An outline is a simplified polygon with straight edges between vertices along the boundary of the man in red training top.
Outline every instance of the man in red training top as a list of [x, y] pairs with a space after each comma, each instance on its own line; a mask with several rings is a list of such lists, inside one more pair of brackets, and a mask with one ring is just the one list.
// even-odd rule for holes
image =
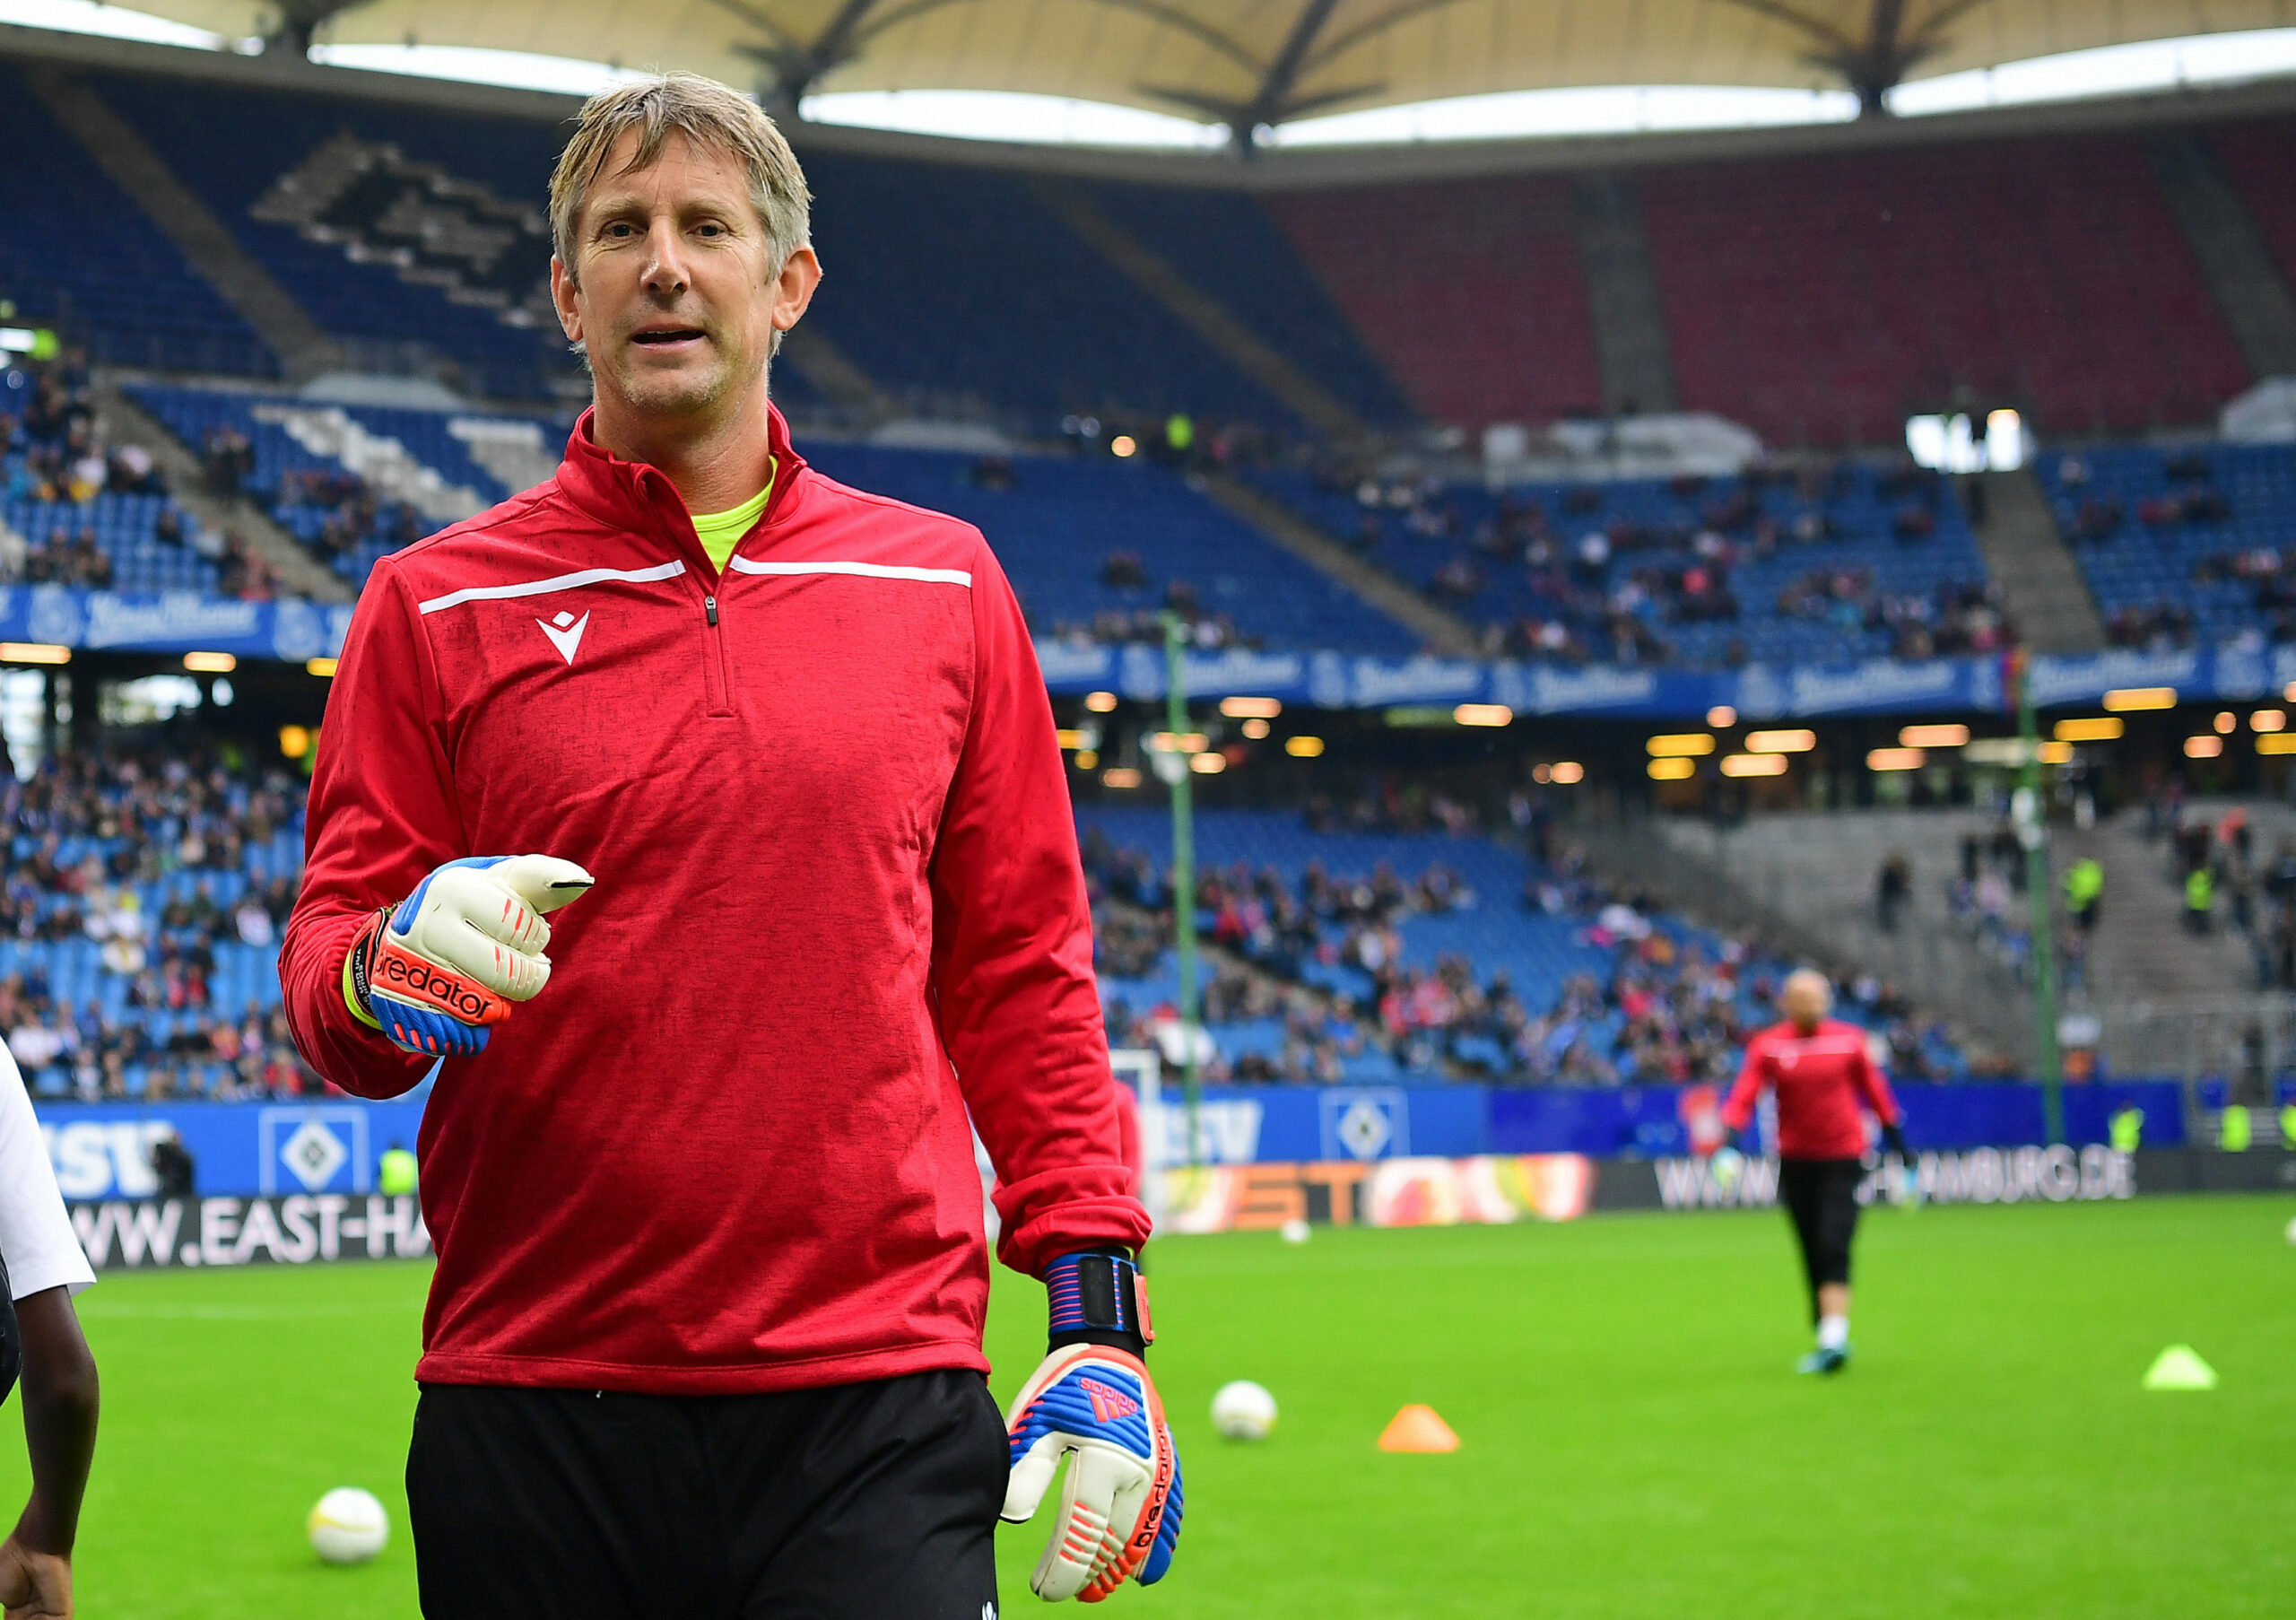
[[[551, 482], [380, 562], [361, 597], [338, 669], [309, 803], [309, 867], [280, 964], [297, 1042], [320, 1073], [353, 1093], [389, 1097], [438, 1074], [421, 1131], [422, 1202], [437, 1245], [406, 1481], [423, 1611], [432, 1620], [992, 1620], [996, 1520], [1029, 1519], [1065, 1458], [1058, 1524], [1031, 1584], [1045, 1598], [1096, 1598], [1169, 1566], [1181, 1517], [1177, 1459], [1144, 1354], [1152, 1331], [1135, 1259], [1150, 1224], [1132, 1189], [1092, 973], [1089, 910], [1048, 697], [1015, 598], [979, 533], [953, 519], [843, 487], [807, 467], [768, 399], [768, 361], [817, 284], [804, 176], [770, 119], [723, 85], [680, 75], [607, 91], [587, 105], [551, 183], [555, 304], [596, 388]], [[987, 1391], [981, 1339], [989, 1279], [973, 1129], [996, 1165], [1003, 1261], [1048, 1283], [1050, 1353], [1002, 1420]]]
[[1778, 1000], [1786, 1019], [1756, 1033], [1747, 1043], [1742, 1070], [1722, 1110], [1722, 1121], [1735, 1138], [1751, 1124], [1760, 1094], [1766, 1087], [1775, 1091], [1780, 1195], [1792, 1220], [1803, 1255], [1816, 1328], [1816, 1346], [1796, 1364], [1800, 1372], [1834, 1373], [1845, 1367], [1849, 1357], [1850, 1259], [1858, 1211], [1856, 1197], [1867, 1144], [1861, 1102], [1879, 1118], [1884, 1141], [1906, 1163], [1913, 1161], [1901, 1132], [1902, 1116], [1885, 1078], [1869, 1054], [1866, 1032], [1856, 1025], [1829, 1018], [1832, 991], [1824, 975], [1803, 969], [1787, 976]]

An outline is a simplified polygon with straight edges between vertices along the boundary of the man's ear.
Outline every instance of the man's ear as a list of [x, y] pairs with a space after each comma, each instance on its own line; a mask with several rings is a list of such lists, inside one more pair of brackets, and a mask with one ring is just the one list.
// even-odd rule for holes
[[553, 255], [550, 268], [552, 295], [564, 335], [570, 342], [578, 344], [583, 341], [580, 315], [578, 302], [578, 286], [574, 274], [559, 257]]
[[823, 274], [814, 249], [809, 245], [796, 248], [785, 261], [774, 288], [774, 299], [770, 319], [775, 330], [785, 333], [796, 326], [804, 313]]

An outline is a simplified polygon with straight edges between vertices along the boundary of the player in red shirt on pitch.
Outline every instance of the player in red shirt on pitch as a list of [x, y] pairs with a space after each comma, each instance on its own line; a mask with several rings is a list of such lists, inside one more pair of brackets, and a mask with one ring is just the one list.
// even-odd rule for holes
[[1886, 1146], [1908, 1164], [1913, 1162], [1901, 1131], [1902, 1115], [1885, 1077], [1870, 1055], [1863, 1029], [1829, 1017], [1832, 989], [1823, 974], [1803, 969], [1787, 976], [1778, 999], [1786, 1019], [1756, 1033], [1747, 1043], [1742, 1070], [1722, 1110], [1722, 1120], [1734, 1139], [1751, 1124], [1760, 1093], [1767, 1087], [1776, 1093], [1779, 1195], [1792, 1219], [1804, 1259], [1816, 1330], [1816, 1346], [1796, 1364], [1805, 1373], [1837, 1373], [1849, 1360], [1850, 1257], [1858, 1212], [1857, 1196], [1868, 1145], [1861, 1102], [1878, 1117]]
[[[1031, 1519], [1065, 1457], [1057, 1520], [1031, 1589], [1090, 1600], [1165, 1572], [1180, 1528], [1178, 1459], [1144, 1357], [1152, 1331], [1135, 1257], [1150, 1229], [1132, 1182], [1093, 974], [1089, 908], [1048, 700], [1017, 602], [980, 533], [952, 518], [843, 487], [805, 466], [768, 397], [768, 361], [818, 283], [804, 176], [770, 118], [724, 85], [681, 74], [620, 87], [588, 102], [552, 179], [552, 289], [566, 335], [584, 348], [596, 391], [550, 483], [379, 562], [359, 603], [331, 695], [309, 804], [309, 866], [280, 963], [296, 1041], [315, 1068], [351, 1093], [389, 1097], [436, 1073], [421, 1133], [422, 1203], [437, 1246], [406, 1481], [422, 1607], [429, 1620], [994, 1620], [996, 1521]], [[996, 1165], [1002, 1261], [1048, 1285], [1049, 1354], [1001, 1418], [987, 1390], [981, 1337], [990, 1276], [974, 1130]]]

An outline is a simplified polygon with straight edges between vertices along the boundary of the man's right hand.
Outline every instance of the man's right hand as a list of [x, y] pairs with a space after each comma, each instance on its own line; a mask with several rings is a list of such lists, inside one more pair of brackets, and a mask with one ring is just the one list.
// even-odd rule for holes
[[0, 1545], [0, 1607], [4, 1607], [5, 1620], [69, 1620], [73, 1612], [71, 1568], [68, 1557], [30, 1550], [13, 1537]]
[[540, 855], [470, 858], [449, 862], [432, 871], [404, 902], [378, 913], [354, 941], [344, 964], [344, 997], [352, 1012], [404, 1050], [425, 1056], [468, 1056], [484, 1049], [492, 1027], [544, 988], [552, 967], [545, 952], [552, 933], [541, 917], [582, 895], [595, 880], [573, 862]]

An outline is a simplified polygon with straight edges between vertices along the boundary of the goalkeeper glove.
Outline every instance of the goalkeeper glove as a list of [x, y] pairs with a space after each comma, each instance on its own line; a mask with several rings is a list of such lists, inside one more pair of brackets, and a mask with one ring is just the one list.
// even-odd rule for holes
[[1917, 1163], [1917, 1156], [1909, 1146], [1900, 1125], [1893, 1123], [1885, 1123], [1881, 1126], [1881, 1137], [1885, 1152], [1895, 1154], [1903, 1164], [1911, 1165]]
[[1065, 1455], [1070, 1458], [1050, 1540], [1031, 1579], [1031, 1590], [1046, 1600], [1101, 1601], [1130, 1577], [1146, 1586], [1161, 1579], [1173, 1559], [1184, 1510], [1179, 1465], [1171, 1432], [1141, 1354], [1153, 1333], [1147, 1322], [1144, 1285], [1129, 1258], [1084, 1253], [1057, 1260], [1046, 1276], [1052, 1303], [1052, 1351], [1015, 1398], [1007, 1421], [1012, 1469], [1001, 1517], [1011, 1523], [1033, 1518]]
[[344, 994], [351, 1011], [404, 1050], [425, 1056], [469, 1056], [484, 1049], [492, 1026], [509, 1016], [515, 1004], [533, 998], [548, 981], [550, 930], [541, 917], [587, 893], [594, 880], [580, 866], [544, 855], [460, 858], [434, 869], [400, 905], [378, 911], [355, 939], [344, 962]]

